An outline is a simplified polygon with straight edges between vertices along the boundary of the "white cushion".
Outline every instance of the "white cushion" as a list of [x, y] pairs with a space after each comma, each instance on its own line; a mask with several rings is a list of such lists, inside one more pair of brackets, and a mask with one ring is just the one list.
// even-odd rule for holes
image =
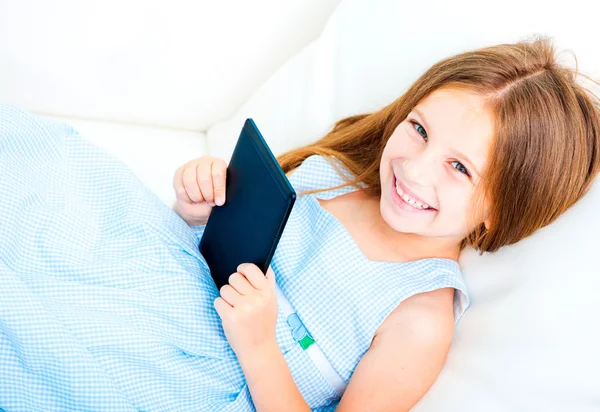
[[168, 2], [137, 0], [74, 1], [70, 0], [0, 1], [0, 88], [0, 100], [36, 112], [65, 116], [90, 118], [161, 126], [192, 130], [205, 130], [216, 121], [229, 117], [250, 94], [282, 63], [319, 35], [325, 23], [339, 0], [256, 0], [252, 1], [172, 0]]
[[[600, 336], [596, 317], [600, 312], [600, 279], [597, 260], [597, 235], [600, 231], [600, 189], [598, 181], [593, 191], [554, 223], [515, 245], [481, 256], [468, 249], [459, 257], [474, 302], [459, 324], [447, 362], [436, 383], [413, 411], [491, 412], [500, 411], [599, 411]], [[419, 75], [441, 58], [474, 48], [523, 39], [534, 32], [554, 36], [559, 50], [572, 49], [578, 59], [580, 71], [600, 78], [600, 57], [595, 40], [600, 37], [594, 3], [582, 0], [563, 2], [508, 0], [492, 3], [468, 0], [416, 2], [344, 0], [332, 15], [320, 38], [282, 66], [240, 109], [232, 119], [215, 125], [208, 132], [209, 152], [228, 160], [245, 118], [252, 116], [276, 155], [320, 138], [340, 117], [378, 109], [400, 96]], [[562, 52], [560, 60], [573, 66], [572, 55]]]
[[85, 120], [45, 115], [43, 117], [51, 118], [71, 125], [81, 135], [88, 140], [104, 149], [130, 167], [140, 180], [154, 192], [170, 208], [175, 200], [175, 194], [172, 184], [173, 176], [177, 168], [191, 159], [208, 154], [204, 133], [189, 132], [173, 129]]
[[[475, 48], [500, 43], [517, 41], [535, 33], [551, 34], [561, 52], [558, 60], [573, 66], [574, 60], [568, 50], [575, 49], [580, 70], [588, 74], [600, 74], [600, 58], [594, 36], [590, 36], [590, 27], [597, 27], [594, 12], [582, 14], [578, 9], [566, 10], [562, 7], [551, 8], [553, 2], [533, 0], [524, 3], [519, 0], [507, 0], [502, 8], [482, 9], [481, 3], [471, 0], [448, 2], [441, 0], [431, 1], [424, 5], [385, 0], [364, 3], [357, 0], [343, 0], [326, 25], [321, 36], [288, 61], [267, 80], [240, 108], [232, 117], [209, 128], [207, 137], [210, 153], [228, 160], [246, 117], [253, 118], [276, 154], [315, 140], [329, 130], [336, 120], [349, 115], [378, 109], [399, 97], [413, 81], [435, 62], [448, 56]], [[584, 0], [575, 0], [573, 4], [581, 4], [582, 9], [592, 7]], [[499, 19], [489, 20], [489, 14], [493, 12]], [[598, 95], [600, 90], [592, 86]]]

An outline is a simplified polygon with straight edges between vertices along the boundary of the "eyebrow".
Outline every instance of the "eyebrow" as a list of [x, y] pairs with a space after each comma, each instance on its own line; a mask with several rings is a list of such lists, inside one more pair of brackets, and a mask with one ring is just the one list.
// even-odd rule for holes
[[[479, 175], [480, 175], [478, 168], [476, 168], [473, 162], [471, 162], [469, 158], [465, 155], [459, 151], [453, 149], [449, 149], [454, 155], [462, 160], [466, 163], [468, 163], [469, 167], [473, 170]], [[422, 113], [423, 112], [419, 111], [415, 106], [412, 111], [416, 112], [421, 119], [423, 123], [423, 125], [427, 130], [431, 130], [428, 125], [425, 118]]]

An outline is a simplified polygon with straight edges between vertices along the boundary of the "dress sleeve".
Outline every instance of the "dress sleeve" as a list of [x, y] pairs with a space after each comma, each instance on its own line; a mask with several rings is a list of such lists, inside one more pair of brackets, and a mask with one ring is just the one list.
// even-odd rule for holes
[[339, 405], [339, 401], [335, 401], [335, 402], [329, 405], [324, 406], [313, 409], [312, 408], [312, 412], [332, 412], [336, 410], [336, 409]]
[[203, 225], [195, 226], [189, 226], [192, 231], [194, 234], [197, 240], [198, 245], [199, 243], [206, 227], [206, 224]]

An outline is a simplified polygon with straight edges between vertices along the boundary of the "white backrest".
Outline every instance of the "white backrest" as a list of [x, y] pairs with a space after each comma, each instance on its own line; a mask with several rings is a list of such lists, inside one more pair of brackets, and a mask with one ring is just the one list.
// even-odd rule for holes
[[168, 2], [153, 0], [107, 0], [98, 2], [67, 0], [0, 1], [0, 101], [38, 113], [168, 127], [202, 132], [215, 122], [228, 117], [285, 61], [318, 36], [339, 0], [261, 0], [245, 1], [173, 0]]

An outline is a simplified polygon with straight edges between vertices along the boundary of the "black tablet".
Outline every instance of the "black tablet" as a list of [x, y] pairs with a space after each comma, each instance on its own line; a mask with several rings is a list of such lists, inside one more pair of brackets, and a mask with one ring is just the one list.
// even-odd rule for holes
[[296, 193], [252, 119], [246, 119], [228, 165], [226, 175], [226, 200], [224, 205], [213, 207], [200, 242], [199, 250], [207, 262], [216, 285], [219, 289], [228, 282], [230, 275], [236, 272], [240, 263], [255, 263], [265, 275], [296, 199]]

